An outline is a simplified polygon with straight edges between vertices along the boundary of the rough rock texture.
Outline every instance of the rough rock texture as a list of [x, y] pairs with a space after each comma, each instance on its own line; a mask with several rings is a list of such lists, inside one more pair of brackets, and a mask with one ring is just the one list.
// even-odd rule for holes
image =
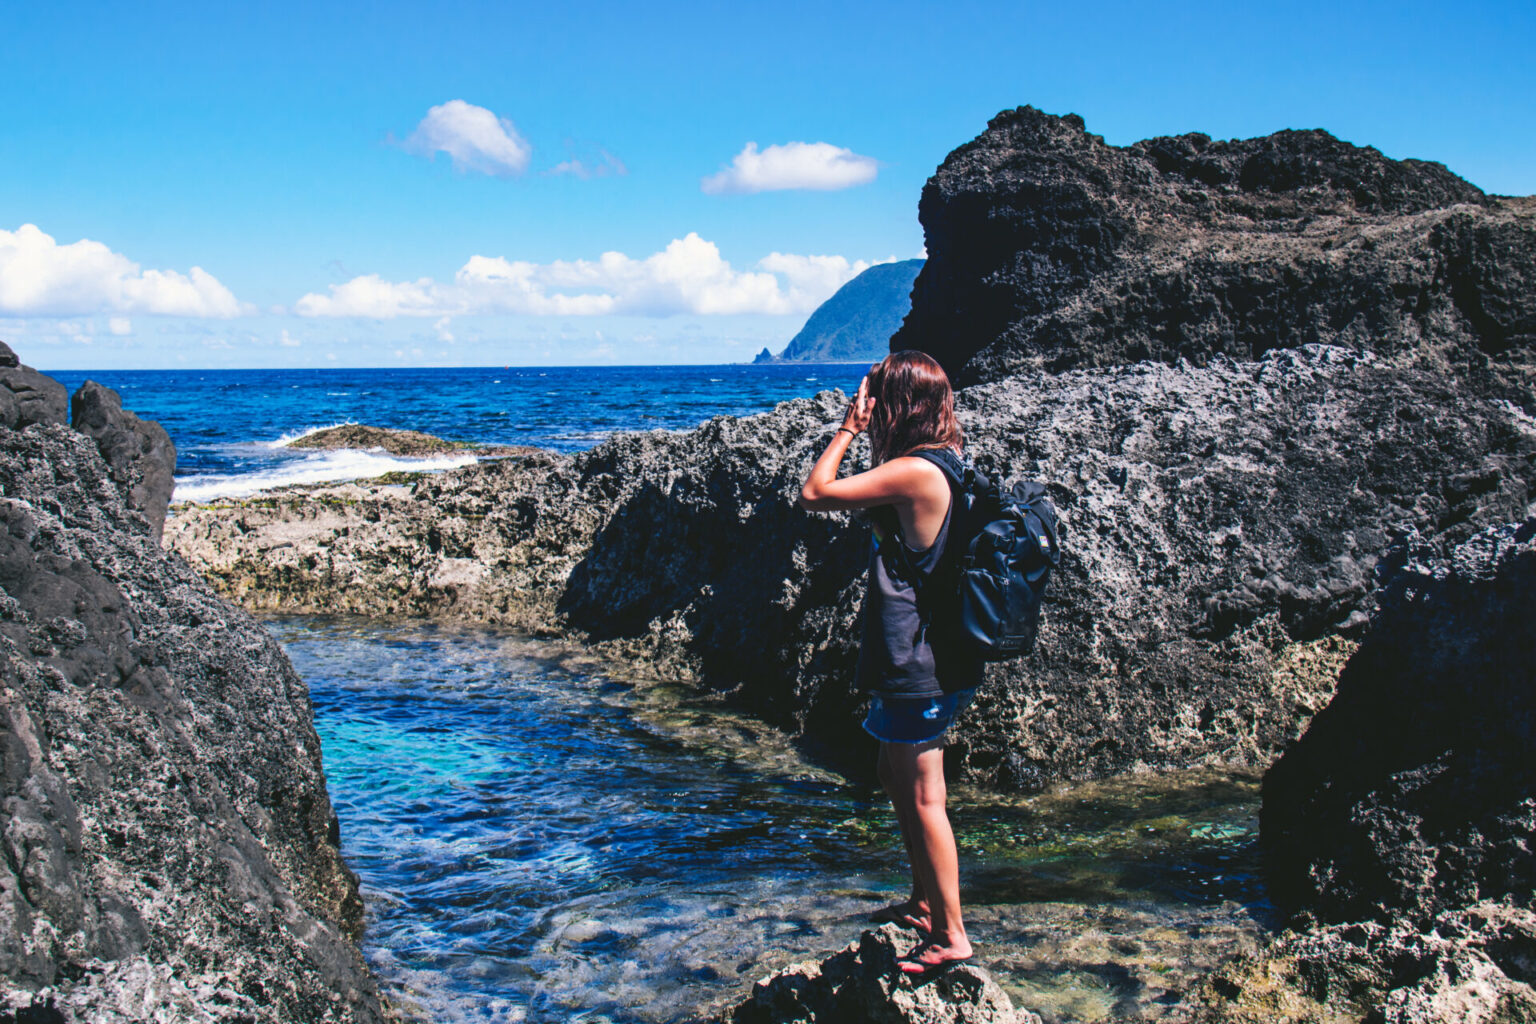
[[4, 342], [0, 342], [0, 427], [19, 429], [33, 423], [65, 423], [68, 404], [67, 391], [61, 384], [29, 367], [20, 364], [17, 355]]
[[719, 1024], [960, 1024], [1039, 1024], [1040, 1018], [1027, 1010], [1015, 1009], [1008, 997], [981, 968], [961, 964], [918, 986], [900, 973], [896, 960], [913, 942], [892, 924], [875, 931], [866, 931], [859, 941], [823, 961], [798, 964], [756, 983], [750, 997], [718, 1018]]
[[92, 438], [129, 505], [145, 513], [153, 536], [157, 541], [161, 538], [166, 509], [174, 488], [176, 450], [166, 431], [158, 423], [143, 420], [122, 408], [119, 393], [92, 381], [86, 381], [71, 398], [71, 425], [78, 431]]
[[129, 422], [108, 415], [108, 422], [128, 422], [131, 436], [91, 438], [53, 421], [0, 431], [0, 887], [0, 1004], [14, 1008], [50, 998], [68, 1021], [377, 1021], [385, 1018], [375, 986], [355, 943], [363, 914], [355, 879], [341, 861], [307, 690], [274, 640], [246, 614], [217, 596], [198, 575], [156, 543], [142, 514], [125, 503], [121, 482], [102, 455], [145, 436]]
[[287, 447], [298, 449], [381, 449], [395, 455], [414, 457], [472, 451], [477, 454], [521, 454], [537, 450], [524, 447], [483, 447], [466, 442], [446, 440], [423, 432], [385, 428], [350, 423], [306, 433], [288, 443]]
[[1497, 1024], [1530, 1024], [1536, 1017], [1536, 915], [1528, 909], [1496, 903], [1483, 903], [1461, 910], [1444, 912], [1420, 926], [1404, 921], [1354, 923], [1285, 934], [1263, 952], [1236, 958], [1213, 973], [1185, 1005], [1192, 1024]]
[[1392, 160], [1313, 129], [1224, 142], [1199, 134], [1150, 139], [1122, 149], [1107, 145], [1075, 116], [1057, 117], [1023, 106], [999, 114], [978, 138], [952, 152], [924, 188], [919, 208], [929, 258], [913, 289], [913, 309], [891, 346], [928, 350], [961, 385], [1031, 370], [1113, 365], [1142, 359], [1207, 361], [1218, 352], [1247, 360], [1273, 348], [1328, 343], [1457, 366], [1497, 363], [1531, 369], [1531, 343], [1536, 340], [1536, 200], [1492, 198], [1436, 163]]
[[[1536, 486], [1536, 422], [1458, 380], [1338, 349], [1320, 348], [1198, 368], [1156, 364], [1013, 379], [966, 390], [958, 403], [974, 455], [984, 469], [1047, 479], [1067, 527], [1066, 559], [1053, 587], [1039, 646], [1031, 657], [999, 667], [954, 736], [953, 765], [984, 784], [1017, 789], [1135, 769], [1202, 764], [1266, 764], [1324, 704], [1374, 604], [1373, 566], [1396, 533], [1414, 527], [1452, 541], [1528, 513]], [[805, 514], [792, 501], [841, 413], [843, 398], [832, 392], [746, 419], [720, 418], [694, 431], [623, 435], [586, 454], [471, 467], [422, 480], [414, 489], [350, 487], [177, 509], [167, 541], [227, 593], [252, 607], [457, 616], [580, 635], [661, 675], [698, 679], [776, 723], [822, 737], [858, 762], [867, 756], [850, 718], [859, 700], [850, 690], [867, 540], [844, 516]]]
[[1406, 563], [1384, 592], [1381, 612], [1340, 678], [1337, 696], [1265, 777], [1262, 821], [1272, 896], [1281, 907], [1306, 910], [1329, 922], [1404, 915], [1414, 920], [1484, 899], [1536, 900], [1536, 590], [1536, 519], [1479, 533], [1446, 557], [1410, 543]]

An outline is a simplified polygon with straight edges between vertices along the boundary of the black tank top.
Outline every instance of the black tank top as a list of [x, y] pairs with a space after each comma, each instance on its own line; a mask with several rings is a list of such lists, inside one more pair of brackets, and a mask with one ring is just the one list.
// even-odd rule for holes
[[[884, 697], [932, 697], [977, 686], [981, 680], [982, 663], [952, 642], [944, 625], [944, 608], [927, 606], [943, 597], [934, 589], [922, 590], [943, 560], [954, 505], [952, 499], [934, 544], [920, 551], [906, 545], [893, 506], [877, 508], [871, 518], [873, 533], [868, 583], [863, 609], [863, 630], [856, 684], [860, 691], [872, 691]], [[924, 593], [924, 606], [919, 608], [919, 593]]]

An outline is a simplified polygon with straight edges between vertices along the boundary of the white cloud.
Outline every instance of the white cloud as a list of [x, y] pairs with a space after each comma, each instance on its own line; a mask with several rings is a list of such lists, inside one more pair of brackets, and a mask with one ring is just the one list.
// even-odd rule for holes
[[137, 313], [198, 317], [233, 317], [250, 311], [223, 284], [198, 266], [184, 274], [168, 270], [147, 270], [99, 242], [84, 239], [64, 246], [32, 224], [24, 224], [14, 232], [0, 229], [0, 311], [28, 315], [80, 315], [108, 312]]
[[605, 252], [596, 260], [557, 261], [544, 264], [475, 255], [460, 268], [450, 284], [424, 278], [408, 282], [391, 282], [370, 274], [330, 287], [329, 294], [307, 293], [293, 307], [302, 316], [345, 316], [387, 319], [402, 316], [450, 316], [503, 313], [540, 316], [718, 314], [790, 314], [810, 312], [845, 282], [872, 264], [839, 256], [805, 256], [773, 252], [752, 270], [737, 270], [721, 257], [718, 247], [693, 232], [640, 260], [618, 252]]
[[282, 347], [299, 347], [301, 344], [300, 340], [292, 337], [286, 328], [281, 331], [279, 343]]
[[131, 320], [126, 317], [111, 317], [108, 321], [108, 327], [109, 333], [115, 336], [126, 336], [132, 334], [132, 327]]
[[499, 176], [521, 175], [527, 168], [532, 154], [532, 146], [523, 139], [509, 119], [499, 117], [488, 109], [456, 99], [431, 108], [404, 144], [406, 151], [430, 157], [439, 151], [449, 153], [455, 169]]
[[561, 175], [568, 174], [584, 180], [596, 177], [627, 176], [628, 172], [627, 166], [617, 157], [605, 149], [598, 146], [594, 152], [578, 156], [573, 154], [570, 158], [552, 167], [544, 173], [551, 175]]
[[451, 317], [447, 316], [443, 316], [435, 322], [434, 329], [439, 340], [443, 342], [447, 342], [452, 343], [455, 339], [450, 329], [451, 323]]
[[865, 184], [874, 180], [878, 172], [879, 161], [827, 143], [792, 142], [782, 145], [771, 145], [759, 152], [756, 142], [749, 142], [734, 159], [730, 167], [701, 180], [702, 191], [709, 194], [737, 194], [789, 189], [834, 190]]

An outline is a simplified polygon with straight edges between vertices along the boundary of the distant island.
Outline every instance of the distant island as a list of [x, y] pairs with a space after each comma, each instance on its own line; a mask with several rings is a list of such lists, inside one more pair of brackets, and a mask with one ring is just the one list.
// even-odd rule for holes
[[801, 330], [777, 357], [765, 347], [753, 363], [784, 362], [833, 362], [883, 358], [889, 351], [889, 339], [900, 327], [911, 307], [911, 288], [925, 260], [916, 259], [872, 266], [848, 282], [813, 312]]

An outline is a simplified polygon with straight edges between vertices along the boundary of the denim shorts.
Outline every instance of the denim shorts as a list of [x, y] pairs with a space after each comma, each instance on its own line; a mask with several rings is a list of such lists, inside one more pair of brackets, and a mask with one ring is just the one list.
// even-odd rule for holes
[[942, 736], [958, 713], [969, 704], [975, 693], [975, 689], [966, 689], [935, 697], [890, 697], [872, 696], [868, 713], [862, 724], [864, 730], [877, 739], [886, 742], [913, 744], [930, 742]]

